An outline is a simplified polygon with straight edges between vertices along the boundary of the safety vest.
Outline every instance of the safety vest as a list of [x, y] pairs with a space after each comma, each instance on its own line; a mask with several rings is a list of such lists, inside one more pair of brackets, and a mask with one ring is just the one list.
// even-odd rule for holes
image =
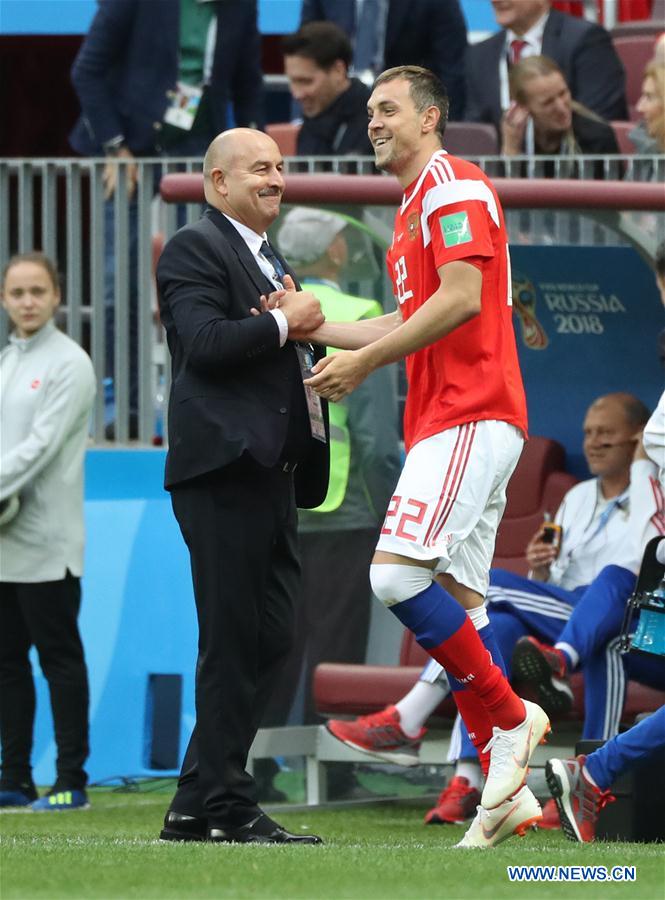
[[[351, 454], [351, 445], [348, 424], [348, 410], [346, 404], [330, 402], [329, 407], [330, 439], [330, 472], [328, 492], [322, 504], [311, 511], [321, 513], [333, 512], [341, 506], [346, 493], [349, 475]], [[382, 315], [383, 310], [377, 301], [361, 298], [344, 293], [330, 284], [313, 279], [303, 279], [303, 289], [311, 290], [320, 302], [325, 318], [335, 322], [350, 322]], [[336, 352], [335, 348], [327, 347], [327, 355]]]

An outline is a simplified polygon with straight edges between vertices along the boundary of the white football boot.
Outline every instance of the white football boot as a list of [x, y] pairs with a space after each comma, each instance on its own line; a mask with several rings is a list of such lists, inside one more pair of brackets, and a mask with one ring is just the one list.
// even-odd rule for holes
[[482, 806], [486, 809], [493, 809], [507, 799], [514, 796], [526, 778], [529, 760], [538, 744], [545, 743], [544, 737], [551, 730], [549, 719], [541, 706], [523, 699], [526, 712], [524, 721], [511, 730], [504, 730], [497, 727], [493, 727], [493, 736], [485, 747], [484, 752], [490, 751], [490, 759], [489, 768], [481, 800]]
[[525, 784], [514, 796], [491, 809], [486, 809], [481, 806], [477, 806], [477, 814], [463, 838], [455, 847], [486, 849], [496, 846], [514, 834], [524, 838], [527, 829], [542, 820], [542, 810], [538, 801], [529, 788]]

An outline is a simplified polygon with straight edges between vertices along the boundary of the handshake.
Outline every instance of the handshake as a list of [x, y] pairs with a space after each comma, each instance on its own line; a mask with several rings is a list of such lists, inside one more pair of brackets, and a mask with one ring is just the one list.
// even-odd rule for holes
[[309, 339], [312, 335], [325, 321], [321, 306], [314, 294], [308, 291], [298, 291], [290, 275], [286, 274], [283, 279], [284, 289], [272, 292], [267, 296], [261, 294], [259, 308], [251, 309], [252, 315], [258, 315], [273, 309], [280, 309], [288, 322], [288, 339], [293, 340], [302, 340]]

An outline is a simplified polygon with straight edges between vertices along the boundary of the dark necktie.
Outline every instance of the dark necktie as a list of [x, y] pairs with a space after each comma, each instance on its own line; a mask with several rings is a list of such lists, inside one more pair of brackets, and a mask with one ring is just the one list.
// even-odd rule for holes
[[274, 269], [275, 276], [275, 280], [283, 284], [283, 280], [286, 273], [280, 261], [267, 241], [263, 241], [260, 250], [261, 253]]
[[527, 41], [519, 39], [515, 39], [511, 41], [510, 48], [510, 61], [513, 66], [520, 62], [521, 57], [524, 47], [527, 46]]

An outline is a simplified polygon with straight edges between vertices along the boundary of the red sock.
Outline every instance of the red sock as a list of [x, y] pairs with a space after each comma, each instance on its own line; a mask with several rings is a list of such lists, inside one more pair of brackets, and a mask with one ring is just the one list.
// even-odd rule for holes
[[492, 723], [486, 711], [476, 695], [467, 690], [455, 690], [452, 694], [459, 712], [463, 719], [462, 726], [467, 728], [470, 739], [476, 750], [483, 774], [487, 776], [490, 754], [482, 751], [492, 736]]
[[[523, 702], [515, 693], [499, 667], [494, 664], [477, 631], [470, 619], [467, 616], [461, 627], [452, 635], [436, 647], [428, 649], [428, 653], [465, 686], [465, 690], [477, 698], [477, 702], [485, 711], [491, 724], [506, 730], [514, 728], [524, 720], [526, 713]], [[467, 721], [468, 730], [474, 730], [471, 723]]]

